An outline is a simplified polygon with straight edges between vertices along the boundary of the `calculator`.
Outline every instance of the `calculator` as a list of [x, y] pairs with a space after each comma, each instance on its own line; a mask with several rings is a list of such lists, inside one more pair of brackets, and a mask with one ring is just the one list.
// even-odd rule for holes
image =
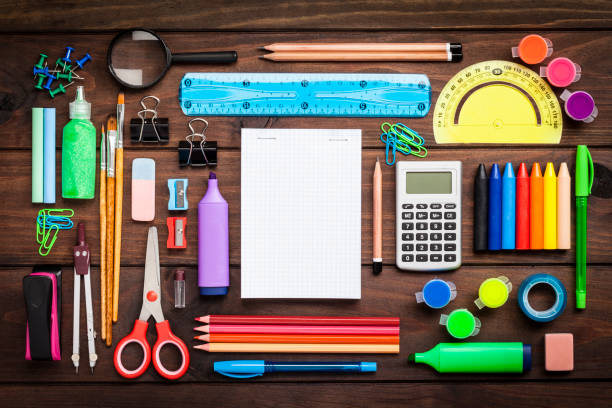
[[462, 163], [458, 161], [401, 161], [396, 163], [396, 264], [400, 269], [415, 271], [439, 271], [457, 269], [461, 264], [461, 175]]

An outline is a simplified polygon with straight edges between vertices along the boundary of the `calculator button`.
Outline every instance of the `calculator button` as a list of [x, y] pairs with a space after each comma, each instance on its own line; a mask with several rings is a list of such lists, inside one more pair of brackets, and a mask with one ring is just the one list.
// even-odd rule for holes
[[429, 217], [428, 216], [427, 212], [417, 212], [416, 215], [416, 219], [419, 220], [425, 220]]
[[420, 203], [422, 204], [416, 204], [416, 208], [419, 209], [427, 209], [427, 204]]
[[444, 206], [445, 209], [454, 209], [456, 208], [456, 204], [452, 203], [446, 203]]
[[414, 223], [402, 223], [402, 230], [413, 230], [414, 228]]
[[445, 212], [444, 215], [444, 219], [447, 220], [451, 220], [456, 219], [456, 213], [454, 212]]
[[431, 244], [430, 246], [430, 250], [435, 252], [443, 250], [442, 249], [442, 244]]
[[416, 245], [416, 251], [420, 252], [424, 252], [428, 250], [428, 246], [427, 244], [419, 243], [417, 244]]
[[454, 254], [445, 254], [444, 257], [444, 261], [447, 262], [455, 262], [456, 260], [456, 255]]
[[442, 223], [441, 223], [437, 222], [439, 223], [430, 223], [430, 229], [433, 230], [441, 230], [442, 228]]
[[441, 209], [442, 207], [442, 205], [438, 203], [434, 203], [430, 205], [430, 208], [433, 209]]
[[443, 219], [442, 218], [442, 213], [440, 212], [434, 212], [430, 213], [430, 219], [435, 220]]
[[447, 251], [455, 251], [456, 249], [456, 244], [444, 244], [444, 250]]
[[402, 255], [402, 262], [413, 262], [414, 260], [414, 256], [410, 254], [404, 254], [406, 255]]
[[403, 233], [402, 236], [402, 240], [406, 241], [410, 241], [414, 240], [414, 234], [412, 233]]
[[430, 261], [433, 262], [441, 262], [442, 260], [442, 255], [440, 254], [434, 254], [430, 255]]
[[417, 223], [416, 225], [416, 229], [419, 230], [427, 230], [427, 223]]
[[422, 254], [417, 254], [416, 257], [416, 261], [419, 262], [427, 262], [428, 260], [428, 255]]
[[412, 220], [414, 217], [414, 213], [412, 212], [403, 212], [402, 215], [402, 219], [407, 220]]
[[414, 207], [414, 205], [412, 204], [402, 204], [402, 208], [405, 209], [413, 209]]
[[454, 233], [445, 233], [444, 236], [444, 240], [448, 241], [452, 241], [456, 239], [456, 234]]
[[412, 244], [402, 244], [402, 251], [406, 251], [406, 252], [415, 250], [414, 249], [414, 245]]
[[455, 230], [456, 228], [456, 223], [454, 222], [448, 222], [444, 223], [444, 229], [447, 230]]
[[440, 233], [431, 233], [430, 235], [430, 239], [433, 241], [438, 241], [442, 240], [442, 234]]
[[427, 239], [427, 234], [425, 233], [417, 233], [416, 236], [416, 240], [419, 241], [426, 241]]

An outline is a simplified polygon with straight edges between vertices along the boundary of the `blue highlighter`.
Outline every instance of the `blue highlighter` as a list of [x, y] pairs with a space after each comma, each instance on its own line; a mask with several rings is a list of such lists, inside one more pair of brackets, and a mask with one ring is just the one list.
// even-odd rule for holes
[[425, 284], [422, 291], [415, 293], [417, 303], [424, 303], [431, 308], [438, 309], [445, 307], [448, 303], [456, 297], [456, 286], [451, 282], [438, 279], [432, 279]]
[[489, 203], [488, 226], [488, 250], [500, 250], [502, 242], [502, 181], [498, 164], [493, 164], [489, 178]]
[[516, 190], [516, 180], [512, 164], [507, 162], [502, 179], [502, 232], [502, 241], [501, 245], [502, 249], [509, 250], [515, 249], [515, 236]]

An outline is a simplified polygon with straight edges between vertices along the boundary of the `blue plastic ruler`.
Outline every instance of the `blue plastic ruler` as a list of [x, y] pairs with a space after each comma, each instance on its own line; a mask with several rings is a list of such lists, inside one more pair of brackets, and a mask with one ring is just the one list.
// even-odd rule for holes
[[420, 74], [365, 74], [361, 73], [341, 74], [311, 73], [187, 73], [181, 80], [179, 95], [179, 102], [184, 114], [192, 116], [336, 116], [359, 117], [424, 117], [430, 109], [431, 97], [431, 86], [427, 76]]

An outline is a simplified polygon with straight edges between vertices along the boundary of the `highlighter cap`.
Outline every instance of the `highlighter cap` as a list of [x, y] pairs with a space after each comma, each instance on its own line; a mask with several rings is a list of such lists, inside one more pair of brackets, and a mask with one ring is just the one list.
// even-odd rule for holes
[[575, 187], [575, 193], [576, 197], [585, 197], [590, 195], [593, 182], [594, 172], [592, 158], [586, 145], [578, 145], [576, 153]]
[[69, 103], [69, 115], [70, 119], [90, 119], [91, 115], [91, 104], [85, 100], [84, 93], [84, 86], [78, 86], [76, 90], [76, 96], [73, 102]]

